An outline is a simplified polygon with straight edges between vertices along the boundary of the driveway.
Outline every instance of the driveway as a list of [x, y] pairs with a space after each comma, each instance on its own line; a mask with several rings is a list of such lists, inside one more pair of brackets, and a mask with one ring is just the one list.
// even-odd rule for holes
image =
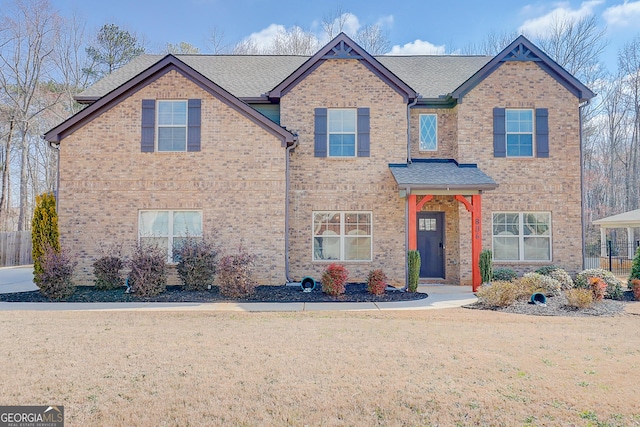
[[38, 288], [33, 281], [33, 265], [28, 266], [10, 267], [0, 267], [0, 293], [8, 293], [30, 291], [37, 290]]

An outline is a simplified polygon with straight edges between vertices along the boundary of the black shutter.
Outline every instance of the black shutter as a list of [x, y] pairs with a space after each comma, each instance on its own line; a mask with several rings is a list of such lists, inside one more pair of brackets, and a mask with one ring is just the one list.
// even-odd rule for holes
[[155, 140], [155, 100], [143, 99], [142, 104], [141, 143], [141, 152], [154, 152]]
[[370, 157], [370, 108], [358, 108], [357, 113], [357, 137], [358, 157]]
[[493, 122], [494, 144], [494, 157], [506, 157], [506, 150], [505, 109], [503, 108], [494, 108], [493, 113]]
[[544, 108], [536, 109], [536, 153], [537, 157], [544, 158], [548, 158], [549, 156], [548, 114], [548, 109]]
[[187, 144], [187, 151], [191, 152], [200, 151], [201, 149], [201, 99], [188, 99], [188, 121]]
[[314, 153], [315, 157], [327, 157], [327, 108], [315, 108], [315, 124], [314, 131], [315, 135], [314, 146]]

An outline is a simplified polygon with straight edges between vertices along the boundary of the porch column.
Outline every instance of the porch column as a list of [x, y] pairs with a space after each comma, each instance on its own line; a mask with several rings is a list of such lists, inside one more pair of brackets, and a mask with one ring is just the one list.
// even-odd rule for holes
[[606, 231], [606, 227], [601, 225], [600, 230], [600, 235], [601, 247], [600, 256], [604, 258], [607, 257], [607, 250]]
[[407, 230], [409, 234], [409, 251], [413, 250], [417, 250], [417, 241], [416, 212], [416, 195], [412, 194], [408, 195], [409, 210], [408, 215], [409, 215], [408, 222], [409, 231]]
[[634, 237], [633, 228], [629, 227], [627, 227], [627, 231], [628, 251], [628, 259], [633, 259], [635, 254], [634, 253]]
[[481, 199], [481, 194], [471, 195], [471, 202], [465, 197], [461, 195], [455, 195], [455, 199], [464, 204], [467, 211], [471, 213], [472, 231], [472, 287], [473, 293], [477, 291], [481, 284], [480, 268], [479, 267], [480, 253], [482, 249], [482, 222]]

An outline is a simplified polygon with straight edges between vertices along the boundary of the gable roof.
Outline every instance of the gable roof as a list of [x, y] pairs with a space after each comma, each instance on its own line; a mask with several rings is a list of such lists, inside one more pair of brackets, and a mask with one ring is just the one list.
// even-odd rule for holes
[[384, 81], [397, 92], [407, 101], [417, 98], [418, 93], [409, 86], [409, 85], [399, 78], [345, 34], [342, 32], [329, 42], [314, 55], [268, 93], [268, 97], [272, 99], [278, 99], [284, 95], [308, 75], [325, 61], [331, 59], [353, 59], [358, 60], [373, 72], [377, 76]]
[[461, 85], [451, 94], [452, 98], [457, 99], [460, 103], [463, 97], [467, 93], [494, 71], [503, 63], [507, 61], [534, 61], [543, 69], [574, 95], [582, 102], [589, 100], [595, 96], [593, 92], [572, 75], [554, 61], [540, 49], [522, 35], [514, 40], [514, 41], [479, 70], [469, 79]]
[[[242, 114], [264, 129], [282, 140], [283, 145], [289, 145], [294, 142], [295, 136], [260, 113], [173, 55], [169, 54], [110, 91], [87, 107], [44, 134], [44, 138], [51, 143], [59, 143], [62, 139], [92, 120], [93, 118], [116, 105], [123, 99], [147, 85], [170, 71], [175, 70], [221, 101]], [[144, 64], [143, 60], [137, 64]]]

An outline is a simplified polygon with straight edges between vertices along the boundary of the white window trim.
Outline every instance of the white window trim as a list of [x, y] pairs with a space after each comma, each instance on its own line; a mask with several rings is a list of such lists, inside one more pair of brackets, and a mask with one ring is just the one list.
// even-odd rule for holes
[[[189, 108], [188, 101], [183, 99], [161, 99], [156, 101], [155, 122], [155, 151], [159, 153], [176, 153], [187, 152], [187, 148], [188, 142]], [[184, 125], [160, 125], [159, 120], [160, 108], [160, 104], [164, 102], [180, 102], [185, 104], [185, 109], [186, 113]], [[159, 128], [185, 128], [185, 146], [184, 150], [159, 150]]]
[[[553, 261], [553, 242], [552, 238], [553, 234], [553, 219], [550, 211], [496, 211], [491, 213], [492, 223], [492, 233], [491, 238], [492, 252], [494, 255], [494, 261], [500, 263], [547, 263]], [[519, 233], [518, 237], [519, 245], [519, 260], [505, 260], [495, 259], [495, 251], [493, 250], [494, 238], [499, 236], [493, 234], [493, 214], [518, 214], [519, 218]], [[544, 213], [549, 215], [549, 236], [537, 236], [549, 239], [549, 259], [545, 260], [528, 260], [524, 259], [524, 222], [523, 217], [528, 213], [539, 214]]]
[[[536, 118], [535, 113], [535, 109], [531, 108], [505, 108], [505, 156], [508, 158], [524, 159], [528, 159], [535, 158], [536, 150], [536, 133], [535, 131], [536, 127], [535, 120]], [[532, 128], [531, 132], [508, 132], [508, 123], [507, 116], [509, 111], [530, 111], [532, 115]], [[532, 154], [529, 156], [510, 156], [508, 153], [508, 137], [510, 134], [515, 135], [526, 135], [531, 134], [532, 140]]]
[[[338, 210], [324, 210], [320, 211], [312, 211], [311, 250], [311, 258], [313, 262], [324, 263], [332, 263], [336, 262], [351, 263], [368, 263], [372, 261], [373, 255], [373, 216], [372, 211], [366, 211], [348, 210], [344, 211]], [[328, 213], [336, 213], [336, 212], [340, 214], [340, 233], [338, 237], [340, 238], [340, 259], [332, 259], [328, 260], [315, 258], [315, 238], [320, 236], [316, 236], [314, 232], [315, 221], [315, 217], [317, 214]], [[369, 249], [370, 258], [365, 260], [349, 260], [345, 259], [345, 232], [345, 215], [350, 213], [353, 214], [368, 214], [370, 218], [370, 235], [360, 235], [360, 237], [370, 237], [370, 251]]]
[[[424, 114], [419, 114], [418, 127], [418, 135], [419, 139], [418, 146], [420, 152], [434, 152], [438, 151], [438, 115], [433, 113], [426, 113]], [[423, 116], [431, 116], [435, 117], [435, 149], [422, 149], [422, 141], [421, 122]]]
[[[167, 264], [176, 264], [173, 260], [173, 238], [183, 238], [187, 236], [178, 236], [173, 233], [173, 214], [177, 212], [196, 212], [200, 213], [201, 229], [203, 229], [203, 219], [202, 210], [192, 209], [143, 209], [138, 211], [138, 243], [142, 237], [165, 237], [168, 239], [167, 256]], [[151, 235], [143, 236], [140, 229], [141, 223], [141, 216], [143, 212], [168, 212], [168, 227], [169, 235]], [[202, 237], [202, 234], [198, 235], [190, 235], [190, 237]]]
[[[351, 159], [357, 157], [358, 149], [358, 112], [357, 108], [327, 108], [327, 157], [331, 158], [342, 159]], [[354, 111], [355, 115], [354, 122], [354, 132], [330, 132], [330, 116], [332, 111]], [[331, 155], [331, 150], [330, 135], [350, 135], [352, 134], [354, 135], [354, 155], [350, 156], [335, 156]]]

